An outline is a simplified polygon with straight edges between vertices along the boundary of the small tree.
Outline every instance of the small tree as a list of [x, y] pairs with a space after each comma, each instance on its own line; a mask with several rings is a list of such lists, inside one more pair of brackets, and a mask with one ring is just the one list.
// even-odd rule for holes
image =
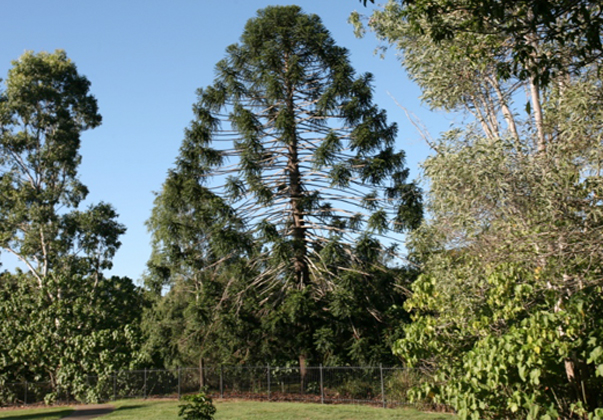
[[206, 396], [204, 392], [196, 393], [198, 394], [185, 396], [181, 399], [185, 401], [185, 403], [179, 406], [179, 416], [183, 418], [183, 420], [213, 420], [216, 409], [210, 397]]

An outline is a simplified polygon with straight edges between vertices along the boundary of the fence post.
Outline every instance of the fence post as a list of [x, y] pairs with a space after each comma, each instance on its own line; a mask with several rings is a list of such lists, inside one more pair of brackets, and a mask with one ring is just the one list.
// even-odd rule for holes
[[205, 371], [203, 358], [199, 358], [199, 390], [202, 392], [205, 386]]
[[271, 389], [270, 366], [268, 363], [267, 368], [267, 382], [268, 396], [269, 401], [271, 397]]
[[144, 377], [143, 394], [143, 398], [146, 399], [147, 397], [147, 368], [145, 368], [144, 371]]
[[381, 363], [379, 367], [380, 369], [380, 374], [381, 388], [381, 392], [382, 398], [383, 408], [386, 408], [386, 400], [384, 384], [383, 369], [382, 365]]
[[223, 396], [223, 366], [221, 363], [220, 368], [220, 397], [222, 400]]
[[320, 382], [321, 403], [322, 404], [324, 404], [324, 392], [323, 373], [323, 367], [322, 362], [319, 366]]
[[24, 405], [27, 405], [27, 395], [28, 387], [28, 383], [29, 382], [25, 381], [24, 388]]
[[182, 399], [181, 398], [181, 368], [179, 365], [178, 370], [178, 386], [177, 390], [178, 394], [178, 400]]
[[113, 378], [113, 401], [116, 401], [117, 397], [117, 385], [116, 381], [117, 373], [118, 372], [114, 371]]

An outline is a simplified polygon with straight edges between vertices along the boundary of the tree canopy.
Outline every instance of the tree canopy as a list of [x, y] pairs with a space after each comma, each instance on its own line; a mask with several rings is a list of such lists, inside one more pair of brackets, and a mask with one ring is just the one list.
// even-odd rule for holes
[[1, 125], [0, 162], [2, 173], [0, 180], [0, 193], [2, 197], [0, 204], [0, 246], [3, 251], [11, 253], [24, 263], [41, 288], [51, 272], [61, 270], [71, 273], [88, 274], [80, 270], [100, 270], [110, 267], [110, 261], [119, 244], [118, 237], [126, 230], [115, 221], [116, 213], [109, 205], [101, 204], [91, 207], [88, 212], [59, 213], [59, 208], [76, 208], [87, 195], [87, 188], [77, 179], [77, 167], [81, 160], [79, 153], [81, 132], [100, 125], [101, 119], [95, 98], [89, 94], [90, 81], [78, 74], [76, 68], [62, 50], [51, 54], [26, 52], [9, 72], [0, 102], [0, 121]]

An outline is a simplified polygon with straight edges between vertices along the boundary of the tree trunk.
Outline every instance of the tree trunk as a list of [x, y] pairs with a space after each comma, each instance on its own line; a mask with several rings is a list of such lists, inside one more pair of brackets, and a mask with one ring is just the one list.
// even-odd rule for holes
[[306, 355], [302, 353], [299, 357], [300, 371], [300, 392], [303, 394], [305, 391], [305, 387], [307, 372], [306, 359]]
[[303, 193], [298, 153], [299, 149], [297, 130], [295, 118], [294, 94], [295, 90], [294, 86], [288, 83], [286, 105], [288, 115], [291, 119], [290, 124], [283, 134], [283, 139], [287, 146], [288, 155], [287, 170], [289, 177], [289, 194], [292, 213], [292, 225], [291, 232], [293, 240], [293, 247], [294, 251], [293, 260], [293, 266], [297, 285], [301, 291], [309, 282], [309, 268], [307, 260], [307, 254], [306, 235], [304, 221], [304, 211], [302, 203]]
[[[541, 102], [541, 93], [540, 91], [541, 87], [536, 74], [532, 74], [529, 79], [530, 99], [537, 136], [537, 152], [540, 154], [545, 152], [546, 148], [546, 140], [544, 130], [544, 120]], [[536, 56], [540, 48], [538, 37], [536, 33], [530, 33], [525, 36], [527, 41], [534, 49], [533, 58], [527, 63], [531, 66], [534, 66], [536, 62]]]
[[517, 145], [519, 151], [521, 151], [521, 145], [519, 133], [517, 128], [513, 114], [509, 108], [507, 99], [503, 93], [499, 82], [497, 78], [489, 76], [487, 79], [490, 85], [496, 93], [500, 107], [508, 129], [512, 135]]
[[546, 141], [544, 131], [543, 113], [542, 111], [539, 85], [536, 79], [532, 78], [529, 83], [531, 99], [531, 106], [533, 113], [536, 127], [537, 135], [537, 149], [538, 153], [543, 153], [546, 149]]
[[309, 270], [306, 258], [307, 254], [306, 243], [306, 234], [305, 230], [303, 210], [301, 202], [303, 198], [299, 167], [299, 162], [297, 154], [297, 140], [289, 146], [289, 160], [288, 165], [290, 188], [290, 193], [293, 223], [292, 229], [293, 245], [294, 249], [293, 264], [297, 283], [299, 288], [302, 289], [309, 283]]

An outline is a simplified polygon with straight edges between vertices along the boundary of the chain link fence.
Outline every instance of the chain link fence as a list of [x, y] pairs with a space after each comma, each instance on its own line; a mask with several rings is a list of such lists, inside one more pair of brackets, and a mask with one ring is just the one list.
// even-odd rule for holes
[[95, 397], [75, 397], [69, 392], [47, 382], [27, 383], [6, 383], [0, 387], [0, 405], [24, 405], [45, 403], [89, 402], [96, 402], [91, 399], [104, 401], [130, 398], [175, 398], [204, 389], [214, 398], [237, 398], [279, 401], [310, 401], [320, 403], [347, 403], [370, 404], [386, 407], [411, 404], [407, 397], [407, 391], [427, 379], [425, 375], [416, 370], [396, 367], [307, 367], [303, 369], [296, 367], [274, 367], [268, 366], [211, 366], [200, 368], [183, 368], [167, 370], [150, 369], [129, 371], [120, 371], [106, 377], [88, 376], [85, 385], [90, 392], [82, 394]]

